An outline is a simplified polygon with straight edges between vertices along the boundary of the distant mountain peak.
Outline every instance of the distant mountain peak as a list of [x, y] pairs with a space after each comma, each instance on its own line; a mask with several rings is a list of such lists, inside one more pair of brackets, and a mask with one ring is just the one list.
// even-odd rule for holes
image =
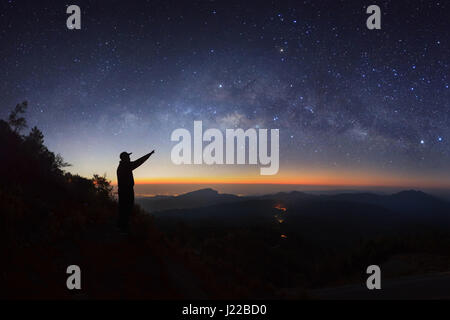
[[418, 190], [410, 189], [411, 190], [406, 190], [393, 194], [393, 196], [412, 197], [434, 197], [422, 191]]
[[186, 193], [180, 196], [213, 196], [218, 195], [218, 191], [211, 188], [203, 188], [205, 189], [201, 189]]

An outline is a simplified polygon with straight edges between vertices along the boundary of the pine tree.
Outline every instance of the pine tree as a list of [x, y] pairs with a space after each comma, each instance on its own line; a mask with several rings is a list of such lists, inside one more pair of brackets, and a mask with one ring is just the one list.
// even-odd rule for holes
[[27, 127], [26, 119], [22, 116], [25, 113], [28, 106], [28, 102], [24, 101], [23, 103], [17, 104], [15, 108], [9, 115], [8, 121], [9, 125], [13, 128], [14, 132], [18, 133], [22, 130]]

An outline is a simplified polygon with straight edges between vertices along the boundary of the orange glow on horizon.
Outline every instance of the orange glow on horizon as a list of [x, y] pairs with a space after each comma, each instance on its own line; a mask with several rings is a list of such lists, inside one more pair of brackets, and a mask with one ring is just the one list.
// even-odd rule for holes
[[[135, 179], [135, 185], [156, 184], [250, 184], [261, 184], [294, 185], [317, 186], [342, 186], [349, 187], [353, 186], [364, 187], [429, 187], [440, 188], [449, 187], [442, 184], [442, 181], [424, 180], [419, 179], [395, 177], [371, 176], [359, 177], [319, 176], [314, 176], [301, 178], [291, 177], [281, 177], [277, 178], [273, 177], [221, 177], [164, 177], [140, 179]], [[117, 186], [117, 180], [112, 183]]]
[[[273, 176], [268, 176], [249, 174], [244, 172], [240, 173], [233, 172], [229, 174], [222, 172], [215, 174], [212, 172], [179, 172], [173, 171], [168, 174], [164, 171], [159, 172], [158, 176], [150, 177], [135, 176], [135, 185], [155, 185], [159, 184], [174, 185], [225, 185], [229, 184], [242, 185], [296, 185], [320, 187], [372, 187], [417, 188], [450, 188], [450, 184], [440, 176], [428, 176], [424, 174], [409, 175], [401, 172], [392, 172], [373, 170], [355, 170], [311, 169], [287, 170], [279, 173]], [[112, 183], [117, 186], [117, 179]]]

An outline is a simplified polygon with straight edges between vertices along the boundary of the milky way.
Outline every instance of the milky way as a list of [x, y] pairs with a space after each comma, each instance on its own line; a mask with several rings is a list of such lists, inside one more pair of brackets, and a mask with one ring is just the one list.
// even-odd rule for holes
[[[186, 172], [191, 176], [213, 173], [202, 167], [176, 168], [170, 161], [170, 132], [179, 127], [192, 128], [193, 120], [202, 120], [205, 126], [221, 128], [280, 128], [280, 174], [301, 176], [310, 169], [349, 172], [371, 172], [389, 177], [415, 177], [420, 181], [450, 179], [450, 86], [449, 71], [450, 43], [450, 5], [444, 1], [384, 1], [380, 4], [382, 15], [382, 30], [366, 29], [366, 5], [359, 1], [296, 1], [284, 4], [215, 1], [174, 3], [169, 1], [75, 1], [82, 11], [82, 30], [66, 29], [66, 4], [53, 1], [2, 1], [0, 14], [1, 109], [0, 116], [4, 119], [15, 104], [24, 100], [29, 100], [28, 122], [43, 129], [47, 145], [74, 165], [68, 170], [85, 175], [104, 172], [113, 177], [119, 153], [126, 149], [138, 155], [155, 148], [157, 152], [153, 167], [137, 175], [142, 178], [165, 177]], [[221, 176], [258, 175], [257, 168], [228, 168], [219, 170]]]

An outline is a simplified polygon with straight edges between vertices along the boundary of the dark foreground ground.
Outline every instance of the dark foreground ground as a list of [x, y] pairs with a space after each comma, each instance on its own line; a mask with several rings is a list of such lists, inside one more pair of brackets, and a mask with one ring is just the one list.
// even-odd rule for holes
[[450, 300], [450, 272], [446, 273], [440, 273], [417, 276], [404, 277], [396, 279], [387, 280], [382, 282], [380, 290], [369, 290], [362, 284], [350, 285], [310, 291], [309, 293], [312, 299], [353, 300], [402, 299], [417, 299], [421, 300], [432, 299], [441, 299]]
[[[265, 299], [359, 300], [395, 299], [450, 299], [450, 272], [443, 272], [420, 275], [382, 278], [382, 290], [368, 290], [363, 280], [354, 284], [317, 289], [260, 287], [256, 285], [252, 288], [240, 288], [236, 285], [240, 280], [233, 271], [225, 274], [228, 286], [224, 280], [224, 274], [217, 275], [206, 269], [204, 264], [192, 259], [190, 254], [172, 246], [154, 229], [135, 230], [132, 236], [121, 235], [115, 226], [114, 220], [110, 220], [103, 225], [87, 229], [80, 238], [74, 241], [41, 247], [22, 248], [6, 257], [15, 268], [6, 270], [3, 274], [3, 289], [8, 288], [8, 292], [3, 292], [3, 298], [14, 299], [146, 299], [162, 300], [199, 299], [246, 299], [255, 297]], [[64, 269], [71, 264], [78, 264], [82, 271], [82, 290], [68, 291], [65, 286], [67, 275]], [[142, 237], [142, 233], [155, 233], [149, 237]], [[246, 287], [249, 283], [242, 282]]]

